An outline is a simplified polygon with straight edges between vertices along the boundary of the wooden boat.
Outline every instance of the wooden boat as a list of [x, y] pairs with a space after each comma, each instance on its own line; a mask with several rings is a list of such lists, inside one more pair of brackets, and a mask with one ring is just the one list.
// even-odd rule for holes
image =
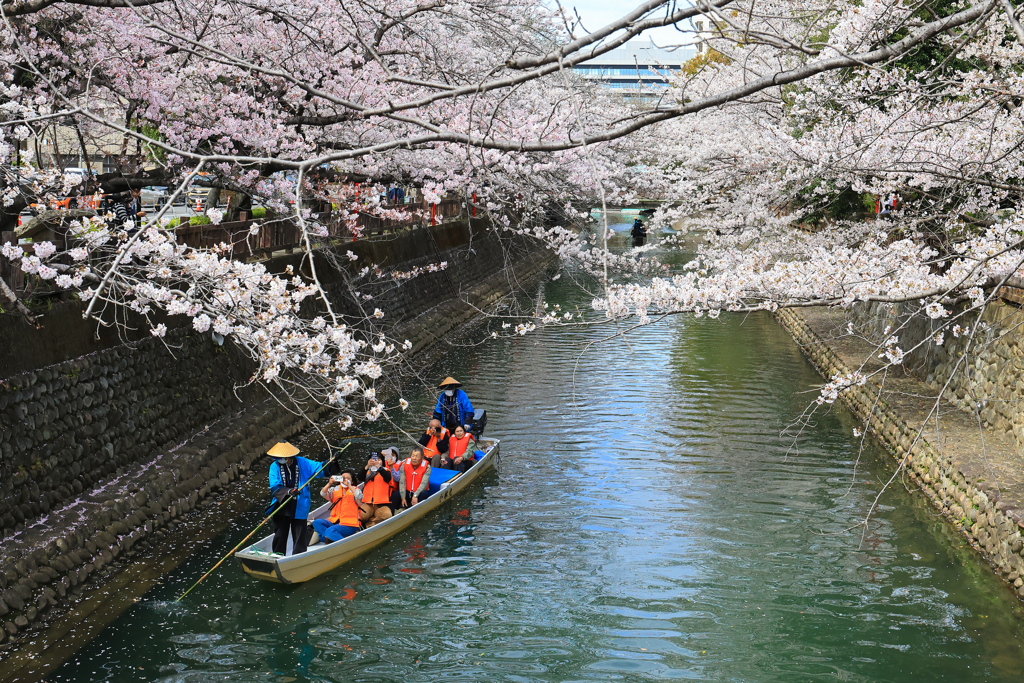
[[[483, 439], [478, 446], [484, 453], [469, 470], [442, 483], [437, 491], [413, 507], [403, 510], [386, 521], [330, 544], [319, 543], [300, 554], [284, 556], [272, 554], [272, 534], [235, 554], [245, 572], [254, 577], [269, 581], [287, 584], [304, 582], [334, 569], [378, 546], [456, 496], [480, 477], [482, 473], [491, 468], [498, 457], [499, 440]], [[310, 513], [310, 520], [328, 517], [331, 504], [326, 503]]]

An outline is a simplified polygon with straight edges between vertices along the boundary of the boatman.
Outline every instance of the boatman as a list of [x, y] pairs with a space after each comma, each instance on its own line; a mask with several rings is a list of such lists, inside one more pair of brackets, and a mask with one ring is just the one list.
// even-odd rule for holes
[[310, 509], [310, 494], [308, 485], [298, 490], [320, 470], [321, 463], [297, 456], [300, 450], [288, 442], [279, 442], [267, 452], [274, 460], [270, 467], [269, 476], [269, 484], [274, 500], [266, 512], [273, 514], [274, 526], [274, 536], [272, 544], [272, 551], [277, 554], [286, 555], [288, 535], [290, 531], [293, 543], [293, 555], [306, 551], [310, 535], [307, 531], [307, 520]]
[[633, 240], [633, 247], [640, 247], [644, 246], [646, 239], [647, 231], [641, 219], [638, 216], [634, 221], [631, 231], [631, 233]]
[[461, 388], [461, 383], [450, 376], [440, 383], [439, 388], [442, 390], [434, 409], [433, 418], [439, 420], [449, 432], [453, 432], [456, 426], [463, 425], [467, 432], [472, 431], [474, 409], [467, 395]]

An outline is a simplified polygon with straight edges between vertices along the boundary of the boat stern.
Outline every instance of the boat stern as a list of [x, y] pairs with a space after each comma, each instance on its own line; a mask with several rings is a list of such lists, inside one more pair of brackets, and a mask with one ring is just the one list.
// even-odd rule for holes
[[235, 555], [244, 572], [249, 575], [260, 579], [278, 583], [287, 584], [291, 583], [282, 576], [276, 558], [265, 554], [242, 551]]

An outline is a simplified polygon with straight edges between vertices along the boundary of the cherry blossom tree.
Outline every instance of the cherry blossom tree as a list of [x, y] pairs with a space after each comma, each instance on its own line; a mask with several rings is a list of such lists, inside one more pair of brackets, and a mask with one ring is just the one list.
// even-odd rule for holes
[[[762, 310], [791, 306], [920, 301], [922, 307], [983, 306], [999, 285], [1015, 282], [1022, 259], [1019, 222], [1004, 210], [1015, 203], [1018, 176], [1020, 27], [1010, 3], [820, 2], [714, 0], [684, 7], [662, 0], [643, 2], [616, 22], [588, 32], [566, 10], [530, 0], [391, 0], [373, 5], [359, 2], [164, 0], [4, 0], [0, 2], [2, 219], [9, 226], [26, 204], [96, 189], [51, 169], [21, 145], [57, 125], [73, 127], [80, 140], [110, 134], [123, 139], [123, 168], [95, 179], [102, 192], [166, 182], [180, 193], [202, 172], [205, 183], [258, 201], [295, 221], [311, 251], [326, 234], [323, 217], [305, 207], [309, 196], [330, 200], [349, 223], [357, 210], [400, 218], [402, 210], [380, 208], [374, 199], [388, 181], [416, 184], [431, 203], [452, 192], [475, 197], [495, 227], [531, 234], [601, 277], [594, 305], [599, 317], [648, 323], [652, 315]], [[40, 244], [30, 256], [12, 243], [4, 251], [32, 275], [82, 293], [87, 315], [102, 319], [116, 308], [189, 316], [197, 331], [215, 330], [249, 351], [264, 383], [340, 407], [346, 420], [381, 416], [374, 382], [394, 366], [401, 341], [382, 338], [372, 314], [355, 326], [335, 315], [316, 274], [275, 276], [225, 257], [230, 245], [204, 251], [179, 246], [160, 212], [126, 231], [103, 216], [68, 218], [71, 264]], [[708, 237], [694, 258], [675, 272], [643, 256], [613, 256], [605, 244], [567, 230], [536, 227], [543, 207], [581, 200], [630, 200], [640, 191], [681, 202], [657, 219], [679, 220]], [[657, 27], [676, 26], [690, 43], [689, 20], [699, 14], [714, 21], [713, 54], [678, 74], [658, 97], [622, 99], [572, 75], [571, 68]], [[902, 199], [895, 223], [880, 224], [837, 206], [897, 192]], [[309, 321], [297, 308], [312, 296], [325, 314]], [[370, 193], [347, 190], [352, 179], [370, 184]]]

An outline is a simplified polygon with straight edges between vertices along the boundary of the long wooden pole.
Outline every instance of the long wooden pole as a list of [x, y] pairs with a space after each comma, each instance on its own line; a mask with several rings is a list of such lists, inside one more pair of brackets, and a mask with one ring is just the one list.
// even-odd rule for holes
[[[196, 587], [219, 567], [225, 561], [241, 547], [264, 525], [280, 510], [284, 508], [287, 503], [298, 494], [293, 494], [276, 507], [274, 511], [260, 522], [260, 524], [232, 549], [194, 584], [174, 601], [178, 603], [185, 597]], [[304, 483], [298, 490], [299, 492], [315, 479], [320, 472], [321, 472], [343, 452], [352, 444], [346, 444], [333, 455], [329, 458], [327, 462]]]
[[404, 434], [406, 432], [398, 431], [390, 431], [386, 432], [371, 434], [358, 434], [344, 437], [340, 437], [339, 440], [366, 438], [390, 435], [400, 434]]

